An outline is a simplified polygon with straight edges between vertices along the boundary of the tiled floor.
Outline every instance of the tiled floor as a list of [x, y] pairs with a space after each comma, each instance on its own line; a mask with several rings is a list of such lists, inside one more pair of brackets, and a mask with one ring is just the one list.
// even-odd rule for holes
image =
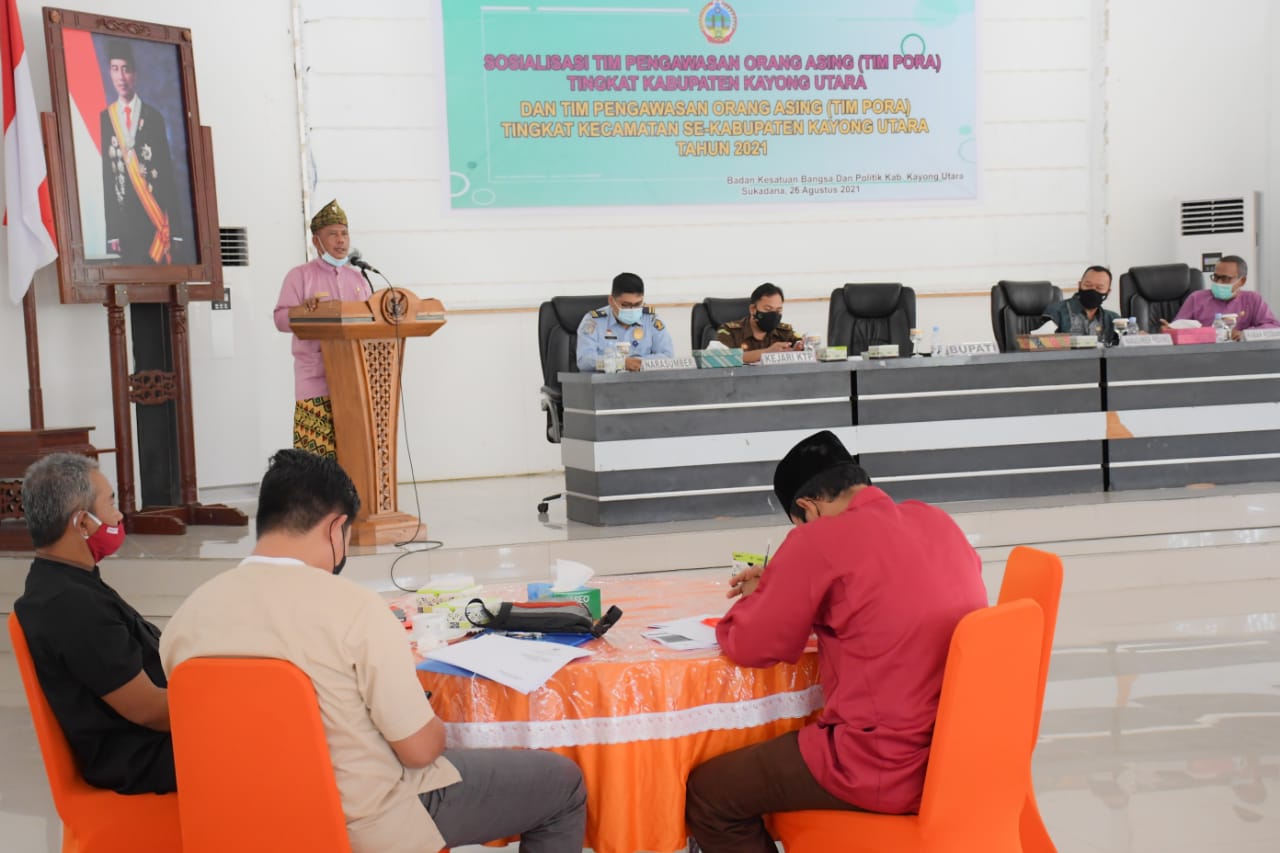
[[[1274, 853], [1280, 849], [1280, 598], [1280, 484], [1248, 487], [949, 507], [983, 556], [985, 581], [994, 596], [1005, 555], [1013, 544], [1038, 544], [1063, 554], [1066, 566], [1064, 599], [1034, 776], [1046, 821], [1061, 853]], [[538, 498], [557, 489], [554, 477], [533, 477], [422, 487], [423, 514], [446, 548], [403, 560], [396, 577], [419, 579], [429, 573], [464, 568], [483, 580], [542, 577], [554, 556], [572, 556], [610, 574], [660, 569], [690, 571], [726, 563], [729, 550], [780, 542], [786, 531], [775, 519], [728, 520], [607, 530], [566, 523], [562, 503], [540, 522], [532, 509]], [[0, 642], [0, 848], [8, 853], [52, 853], [59, 849], [59, 831], [8, 643]], [[104, 570], [130, 599], [161, 621], [193, 586], [248, 552], [249, 532], [205, 530], [181, 539], [135, 538], [124, 556]], [[367, 584], [386, 590], [393, 548], [353, 557], [348, 571]], [[0, 554], [0, 611], [6, 611], [20, 581], [23, 557]]]

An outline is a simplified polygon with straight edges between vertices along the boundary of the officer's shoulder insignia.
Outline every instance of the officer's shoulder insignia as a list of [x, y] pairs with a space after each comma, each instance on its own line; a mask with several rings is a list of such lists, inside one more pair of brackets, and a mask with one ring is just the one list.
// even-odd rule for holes
[[659, 319], [655, 317], [654, 320], [654, 327], [656, 331], [661, 331], [665, 328], [663, 322]]
[[728, 321], [721, 325], [720, 329], [738, 329], [742, 328], [742, 323], [739, 321]]
[[607, 308], [600, 308], [592, 311], [589, 316], [596, 318], [602, 318], [606, 316], [607, 312]]
[[584, 323], [582, 329], [582, 334], [589, 335], [593, 335], [596, 330], [596, 322], [592, 319], [587, 319]]
[[654, 315], [657, 313], [654, 307], [648, 305], [644, 305], [643, 311], [645, 314]]

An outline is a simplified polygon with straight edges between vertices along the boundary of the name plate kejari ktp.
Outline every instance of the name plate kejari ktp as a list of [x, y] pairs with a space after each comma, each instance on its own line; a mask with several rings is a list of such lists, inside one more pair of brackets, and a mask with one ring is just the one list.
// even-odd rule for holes
[[644, 358], [641, 362], [641, 372], [692, 369], [697, 369], [697, 363], [693, 357], [679, 357], [677, 358]]
[[1252, 328], [1241, 331], [1242, 339], [1246, 342], [1268, 341], [1280, 340], [1280, 328]]
[[797, 351], [767, 352], [761, 354], [760, 363], [766, 365], [801, 363], [813, 363], [816, 359], [815, 351], [810, 350]]
[[1119, 337], [1119, 345], [1126, 348], [1133, 347], [1173, 346], [1173, 340], [1171, 335], [1167, 334], [1132, 334]]

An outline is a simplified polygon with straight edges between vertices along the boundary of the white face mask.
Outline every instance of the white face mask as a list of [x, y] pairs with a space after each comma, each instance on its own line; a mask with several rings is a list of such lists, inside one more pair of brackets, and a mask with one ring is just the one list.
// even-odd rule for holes
[[321, 259], [330, 265], [339, 268], [346, 265], [350, 259], [347, 257], [340, 259], [335, 258], [326, 252], [321, 251]]

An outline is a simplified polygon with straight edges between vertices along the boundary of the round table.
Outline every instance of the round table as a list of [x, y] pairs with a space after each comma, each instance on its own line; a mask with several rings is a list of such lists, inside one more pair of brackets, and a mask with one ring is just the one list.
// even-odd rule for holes
[[[677, 653], [641, 636], [652, 623], [701, 614], [720, 614], [727, 608], [728, 571], [717, 577], [599, 578], [604, 609], [617, 604], [625, 614], [606, 636], [582, 646], [594, 655], [571, 663], [527, 696], [487, 679], [418, 671], [424, 687], [433, 692], [432, 706], [446, 724], [449, 748], [519, 747], [549, 749], [575, 761], [583, 771], [588, 790], [587, 846], [598, 853], [666, 852], [684, 849], [687, 837], [684, 821], [685, 782], [691, 770], [709, 758], [801, 728], [822, 705], [816, 650], [808, 649], [796, 665], [782, 664], [764, 669], [739, 668], [714, 649]], [[525, 601], [524, 586], [487, 587], [484, 596]]]

